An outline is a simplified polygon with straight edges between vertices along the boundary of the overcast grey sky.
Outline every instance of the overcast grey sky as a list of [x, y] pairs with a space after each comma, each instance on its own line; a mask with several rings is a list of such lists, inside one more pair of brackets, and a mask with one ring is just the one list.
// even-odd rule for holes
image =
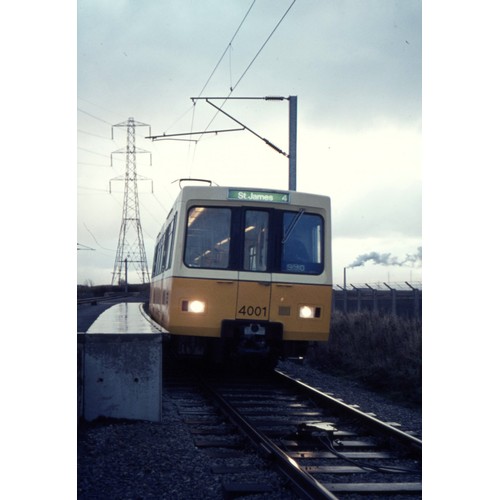
[[[298, 96], [297, 190], [328, 195], [332, 198], [334, 283], [343, 283], [343, 268], [352, 265], [360, 255], [391, 254], [391, 266], [372, 259], [349, 270], [348, 282], [421, 281], [421, 261], [406, 259], [421, 254], [421, 2], [417, 0], [290, 0], [262, 1], [180, 0], [147, 2], [78, 0], [78, 242], [96, 250], [78, 252], [78, 282], [107, 283], [111, 280], [121, 219], [123, 183], [113, 182], [108, 193], [109, 180], [124, 174], [124, 161], [116, 156], [110, 168], [110, 153], [126, 146], [126, 129], [116, 129], [111, 141], [111, 126], [131, 118], [151, 126], [152, 135], [205, 130], [215, 112], [204, 100], [193, 106], [190, 97], [203, 96]], [[147, 128], [136, 128], [136, 146], [152, 152], [152, 167], [148, 155], [138, 155], [138, 173], [154, 182], [140, 182], [140, 212], [149, 267], [156, 234], [179, 188], [172, 181], [185, 176], [209, 178], [219, 184], [281, 189], [288, 188], [288, 161], [247, 131], [202, 137], [197, 143], [146, 140]], [[228, 101], [223, 109], [283, 150], [288, 151], [288, 102]], [[220, 113], [208, 129], [235, 128], [236, 124]]]

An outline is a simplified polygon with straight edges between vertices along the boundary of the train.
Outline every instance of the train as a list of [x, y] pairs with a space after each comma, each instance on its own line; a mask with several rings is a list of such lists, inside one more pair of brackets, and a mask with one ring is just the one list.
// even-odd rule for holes
[[225, 187], [208, 184], [182, 187], [156, 239], [150, 285], [149, 314], [167, 333], [168, 352], [180, 357], [199, 357], [217, 363], [257, 357], [274, 366], [279, 358], [303, 357], [311, 341], [327, 341], [329, 337], [332, 301], [331, 208], [330, 197], [294, 191], [239, 187]]

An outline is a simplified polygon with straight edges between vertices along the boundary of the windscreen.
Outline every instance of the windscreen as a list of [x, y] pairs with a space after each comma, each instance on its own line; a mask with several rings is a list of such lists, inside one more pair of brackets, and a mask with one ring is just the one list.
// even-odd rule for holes
[[227, 269], [229, 265], [231, 220], [231, 210], [227, 208], [197, 207], [192, 207], [189, 211], [187, 232], [184, 261], [188, 267], [197, 267], [206, 268]]
[[302, 212], [285, 212], [283, 218], [283, 230], [281, 244], [281, 271], [286, 272], [302, 274], [318, 274], [322, 272], [323, 268], [322, 246], [323, 234], [323, 219], [319, 215], [313, 214], [306, 214]]

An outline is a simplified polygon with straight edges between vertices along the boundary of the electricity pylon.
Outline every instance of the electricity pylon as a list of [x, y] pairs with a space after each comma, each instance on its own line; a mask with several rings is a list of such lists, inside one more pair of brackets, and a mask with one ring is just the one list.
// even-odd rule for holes
[[136, 170], [136, 153], [150, 153], [135, 146], [135, 128], [139, 126], [150, 126], [130, 118], [126, 121], [112, 126], [112, 139], [114, 127], [127, 127], [127, 147], [111, 153], [111, 165], [113, 160], [113, 154], [126, 154], [126, 168], [125, 175], [110, 179], [109, 189], [111, 193], [111, 180], [121, 180], [125, 182], [121, 225], [114, 267], [111, 284], [128, 283], [128, 271], [131, 267], [136, 270], [142, 283], [148, 283], [150, 279], [145, 250], [140, 218], [137, 180], [147, 180], [143, 178], [139, 179]]

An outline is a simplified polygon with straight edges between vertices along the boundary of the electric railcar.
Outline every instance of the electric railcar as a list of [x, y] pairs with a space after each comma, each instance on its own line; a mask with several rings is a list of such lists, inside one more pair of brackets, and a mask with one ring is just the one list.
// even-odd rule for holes
[[153, 262], [149, 309], [151, 317], [168, 332], [169, 349], [180, 355], [204, 356], [220, 362], [232, 357], [248, 354], [262, 355], [274, 360], [279, 357], [304, 356], [309, 341], [327, 341], [329, 335], [332, 293], [330, 201], [328, 197], [298, 192], [212, 186], [185, 186], [180, 192], [157, 238]]

